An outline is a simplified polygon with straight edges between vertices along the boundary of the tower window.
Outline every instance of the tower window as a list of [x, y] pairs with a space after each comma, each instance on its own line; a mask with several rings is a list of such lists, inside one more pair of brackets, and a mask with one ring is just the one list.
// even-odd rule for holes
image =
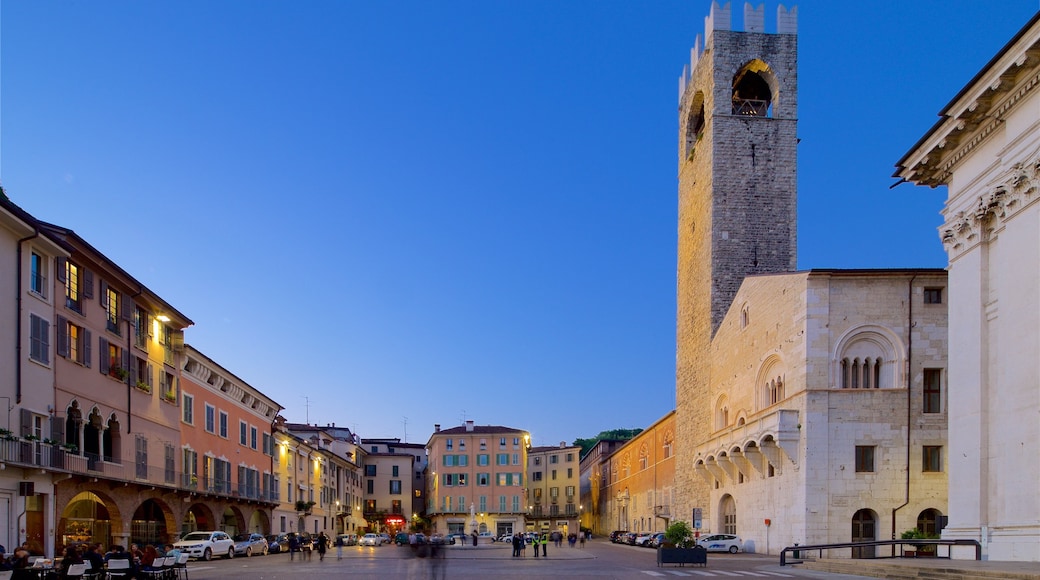
[[734, 78], [732, 98], [732, 115], [770, 117], [772, 112], [772, 93], [769, 84], [763, 75], [769, 72], [768, 66], [762, 62], [757, 60], [750, 63], [740, 70]]

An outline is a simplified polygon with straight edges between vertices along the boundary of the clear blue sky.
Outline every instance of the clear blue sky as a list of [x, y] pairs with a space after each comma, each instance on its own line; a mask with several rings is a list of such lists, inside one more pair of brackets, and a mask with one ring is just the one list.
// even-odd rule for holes
[[[364, 437], [402, 437], [424, 443], [436, 422], [451, 427], [465, 420], [530, 429], [538, 446], [592, 436], [605, 429], [645, 427], [674, 407], [677, 80], [710, 6], [706, 0], [605, 1], [97, 1], [3, 0], [0, 4], [0, 179], [13, 201], [43, 220], [70, 227], [195, 321], [186, 340], [283, 405], [289, 421], [346, 424]], [[854, 2], [799, 2], [799, 267], [942, 267], [947, 263], [936, 233], [945, 192], [903, 185], [891, 191], [893, 165], [935, 121], [937, 113], [1037, 10], [1038, 0]], [[775, 2], [768, 2], [767, 30], [775, 30]], [[742, 4], [734, 4], [734, 24], [741, 26]]]

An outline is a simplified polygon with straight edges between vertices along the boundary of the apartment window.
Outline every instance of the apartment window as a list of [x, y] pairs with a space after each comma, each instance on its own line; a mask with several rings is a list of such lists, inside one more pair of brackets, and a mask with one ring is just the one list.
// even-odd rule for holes
[[228, 414], [223, 411], [219, 411], [219, 435], [224, 438], [228, 438]]
[[173, 445], [167, 442], [164, 446], [164, 481], [167, 483], [174, 483], [175, 477], [175, 450]]
[[374, 480], [370, 479], [367, 482], [366, 489], [368, 494], [373, 494], [374, 492]]
[[160, 330], [160, 336], [159, 341], [163, 348], [164, 358], [164, 364], [172, 366], [174, 365], [174, 360], [173, 345], [175, 333], [169, 326], [163, 325]]
[[393, 466], [392, 467], [392, 477], [398, 477], [399, 475], [399, 466], [395, 465]]
[[477, 486], [488, 486], [490, 483], [490, 473], [477, 473]]
[[514, 448], [518, 448], [520, 444], [520, 438], [518, 437], [514, 437], [513, 440], [513, 444]]
[[86, 294], [92, 284], [88, 282], [85, 287], [81, 288], [80, 269], [77, 265], [72, 262], [67, 260], [63, 260], [63, 264], [59, 266], [58, 272], [59, 280], [64, 283], [66, 298], [66, 307], [77, 312], [82, 312], [81, 304], [82, 294]]
[[942, 472], [942, 446], [926, 446], [923, 447], [923, 472]]
[[875, 472], [875, 446], [855, 446], [855, 466], [856, 472]]
[[573, 462], [574, 460], [574, 454], [572, 453], [567, 453], [566, 456], [566, 462]]
[[197, 475], [198, 471], [198, 455], [194, 450], [188, 449], [184, 449], [182, 459], [182, 469], [184, 476], [184, 484], [193, 489], [197, 487], [198, 481]]
[[925, 304], [941, 304], [942, 300], [943, 288], [940, 287], [936, 288], [924, 288], [924, 300]]
[[91, 356], [90, 349], [92, 340], [90, 331], [74, 324], [62, 316], [58, 316], [56, 328], [57, 338], [57, 354], [89, 368]]
[[395, 495], [400, 495], [402, 492], [402, 486], [400, 480], [390, 480], [389, 485], [389, 493]]
[[258, 442], [258, 431], [255, 426], [251, 426], [250, 429], [250, 445], [249, 445], [251, 449], [256, 450]]
[[150, 330], [149, 317], [147, 313], [139, 306], [134, 306], [134, 336], [135, 346], [140, 349], [147, 349], [147, 339]]
[[447, 439], [446, 442], [446, 449], [449, 450], [453, 450], [453, 439]]
[[483, 496], [479, 496], [479, 500], [478, 511], [482, 512], [487, 512], [487, 496], [481, 495]]
[[377, 469], [375, 464], [371, 464], [369, 465], [365, 465], [365, 475], [369, 477], [373, 477], [377, 475]]
[[506, 496], [502, 495], [503, 496], [499, 496], [499, 513], [506, 513], [507, 507], [507, 500]]
[[542, 481], [543, 477], [541, 471], [535, 471], [531, 473], [531, 477], [532, 481]]
[[246, 422], [240, 420], [240, 444], [244, 446], [248, 444], [248, 427]]
[[552, 464], [558, 464], [559, 462], [559, 456], [555, 454], [551, 454], [549, 458], [549, 463]]
[[46, 275], [46, 267], [47, 263], [45, 258], [35, 252], [31, 252], [31, 259], [30, 287], [31, 291], [43, 297], [46, 297], [46, 286], [47, 282]]
[[148, 475], [147, 469], [148, 463], [147, 438], [138, 434], [135, 438], [135, 455], [136, 477], [140, 479], [147, 479]]
[[509, 459], [509, 454], [502, 453], [500, 454], [496, 454], [496, 465], [508, 465]]
[[566, 486], [565, 489], [565, 493], [568, 498], [573, 498], [575, 495], [575, 487], [573, 486]]
[[130, 356], [130, 375], [136, 387], [146, 392], [150, 393], [152, 389], [152, 370], [151, 366], [147, 361], [134, 356]]
[[163, 399], [169, 402], [176, 402], [177, 398], [177, 377], [170, 373], [161, 370], [159, 373], [160, 381], [160, 393]]
[[263, 443], [263, 452], [265, 455], [274, 456], [274, 438], [268, 433], [263, 433], [262, 441]]
[[552, 469], [551, 472], [551, 478], [554, 482], [557, 478], [557, 471], [556, 469]]
[[442, 459], [443, 466], [447, 467], [451, 467], [455, 466], [455, 455], [445, 455]]
[[106, 325], [108, 330], [116, 334], [120, 334], [119, 325], [119, 315], [121, 303], [121, 294], [106, 284], [102, 298], [103, 302], [102, 306], [106, 311]]
[[541, 464], [541, 457], [534, 457], [533, 460], [533, 464], [536, 466], [540, 466]]
[[477, 466], [485, 466], [489, 465], [489, 454], [477, 454]]
[[559, 494], [558, 495], [559, 488], [557, 487], [550, 487], [549, 492], [550, 498], [554, 498], [552, 499], [558, 498]]
[[573, 468], [567, 468], [567, 478], [569, 479], [573, 477]]
[[402, 500], [391, 500], [391, 514], [403, 514], [402, 507]]
[[30, 359], [43, 364], [49, 364], [49, 321], [31, 313], [30, 318]]
[[210, 433], [215, 433], [215, 423], [216, 411], [214, 407], [206, 403], [205, 408], [205, 430]]
[[460, 444], [458, 446], [460, 451], [465, 450], [465, 439], [462, 439], [460, 438], [458, 443]]
[[100, 359], [99, 371], [112, 377], [121, 380], [125, 380], [129, 374], [129, 354], [117, 345], [108, 341], [103, 335], [99, 340]]
[[924, 394], [923, 405], [923, 413], [941, 413], [941, 369], [924, 369], [924, 381], [923, 390]]
[[500, 439], [500, 448], [502, 448], [506, 447], [506, 439], [507, 438], [503, 437], [501, 438]]
[[520, 465], [520, 455], [521, 454], [516, 453], [512, 454], [512, 465]]
[[[194, 396], [183, 392], [181, 399], [182, 403], [182, 421], [187, 424], [192, 425], [194, 424], [193, 417], [193, 410]], [[211, 431], [208, 427], [206, 431]]]
[[485, 439], [480, 439], [479, 443], [480, 449], [481, 450], [486, 450], [487, 446], [487, 440]]
[[365, 513], [374, 513], [377, 508], [377, 503], [375, 499], [365, 500]]

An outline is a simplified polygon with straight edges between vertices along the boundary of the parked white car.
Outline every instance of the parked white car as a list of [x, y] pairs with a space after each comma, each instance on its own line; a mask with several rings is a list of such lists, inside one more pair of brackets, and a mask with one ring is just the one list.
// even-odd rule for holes
[[229, 559], [234, 558], [235, 548], [233, 540], [227, 533], [220, 531], [197, 531], [188, 533], [178, 541], [174, 543], [174, 547], [189, 555], [190, 557], [207, 561], [216, 556], [225, 557]]
[[738, 536], [730, 534], [713, 534], [700, 539], [697, 544], [712, 552], [724, 552], [737, 553], [743, 549], [741, 540]]
[[373, 533], [367, 533], [360, 539], [359, 544], [361, 546], [371, 546], [376, 547], [382, 545], [382, 540], [377, 534]]

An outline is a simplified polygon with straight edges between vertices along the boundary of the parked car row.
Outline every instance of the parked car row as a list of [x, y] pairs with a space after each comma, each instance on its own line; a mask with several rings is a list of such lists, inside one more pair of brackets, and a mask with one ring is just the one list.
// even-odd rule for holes
[[[654, 548], [662, 546], [665, 541], [664, 534], [659, 532], [655, 533], [641, 533], [617, 530], [610, 533], [610, 542], [615, 543]], [[731, 534], [713, 534], [698, 539], [696, 544], [712, 552], [722, 552], [737, 553], [743, 550], [742, 540], [738, 536]]]

